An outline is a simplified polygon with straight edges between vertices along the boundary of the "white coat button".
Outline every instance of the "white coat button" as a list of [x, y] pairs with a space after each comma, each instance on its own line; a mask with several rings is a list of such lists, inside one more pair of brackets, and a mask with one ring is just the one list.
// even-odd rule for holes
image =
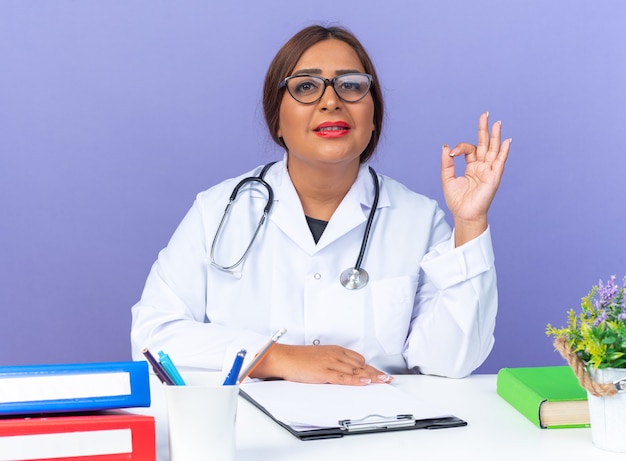
[[320, 344], [320, 340], [318, 339], [314, 339], [313, 341], [313, 345], [315, 345], [316, 346]]
[[315, 275], [314, 273], [314, 277], [316, 280], [320, 280], [322, 276], [321, 275], [320, 273], [316, 273]]

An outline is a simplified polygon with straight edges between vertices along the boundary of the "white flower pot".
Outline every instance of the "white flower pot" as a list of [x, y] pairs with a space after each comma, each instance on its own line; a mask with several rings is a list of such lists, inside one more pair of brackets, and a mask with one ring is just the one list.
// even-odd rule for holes
[[[603, 397], [595, 397], [588, 393], [588, 398], [590, 418], [592, 441], [595, 446], [605, 450], [617, 452], [626, 452], [626, 391], [622, 391], [613, 396]], [[605, 369], [590, 370], [591, 379], [599, 383], [609, 383], [626, 377], [626, 369], [616, 369], [609, 368]]]

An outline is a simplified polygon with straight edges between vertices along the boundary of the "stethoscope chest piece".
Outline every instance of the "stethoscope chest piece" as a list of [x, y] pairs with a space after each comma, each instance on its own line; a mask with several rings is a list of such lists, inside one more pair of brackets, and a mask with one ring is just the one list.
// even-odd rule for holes
[[369, 274], [361, 266], [365, 252], [369, 235], [372, 225], [378, 203], [380, 192], [380, 188], [377, 176], [373, 168], [369, 167], [369, 171], [373, 179], [375, 194], [374, 198], [367, 221], [358, 257], [355, 266], [342, 272], [340, 276], [340, 282], [345, 289], [353, 290], [357, 290], [367, 286], [369, 279]]
[[340, 276], [340, 281], [343, 286], [347, 289], [352, 290], [357, 290], [366, 286], [369, 280], [369, 276], [367, 272], [363, 269], [349, 268], [342, 272]]

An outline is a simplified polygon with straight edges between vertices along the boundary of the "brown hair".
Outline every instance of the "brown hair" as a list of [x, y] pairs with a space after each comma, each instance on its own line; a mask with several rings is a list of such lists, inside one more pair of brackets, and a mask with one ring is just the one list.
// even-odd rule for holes
[[272, 139], [281, 147], [287, 148], [282, 139], [278, 137], [280, 105], [285, 92], [285, 88], [279, 88], [279, 83], [285, 78], [290, 76], [303, 53], [312, 46], [319, 42], [330, 39], [335, 39], [343, 41], [353, 48], [367, 73], [373, 76], [373, 82], [370, 90], [374, 105], [374, 131], [371, 138], [360, 159], [361, 163], [365, 163], [372, 155], [380, 138], [382, 127], [384, 111], [382, 94], [374, 66], [363, 46], [353, 34], [344, 28], [335, 26], [327, 27], [313, 25], [303, 29], [286, 42], [275, 56], [267, 71], [264, 84], [263, 99], [263, 105], [266, 122]]

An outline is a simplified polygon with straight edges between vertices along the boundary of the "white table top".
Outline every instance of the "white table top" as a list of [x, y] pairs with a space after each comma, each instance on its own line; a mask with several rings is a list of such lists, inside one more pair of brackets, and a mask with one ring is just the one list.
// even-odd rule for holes
[[[403, 459], [410, 455], [412, 459], [420, 455], [435, 455], [440, 459], [494, 459], [521, 460], [534, 459], [607, 460], [626, 459], [626, 455], [600, 450], [592, 445], [590, 428], [562, 429], [539, 429], [496, 394], [496, 375], [474, 375], [460, 380], [419, 375], [421, 376], [396, 376], [393, 385], [422, 399], [426, 396], [439, 407], [467, 421], [467, 427], [433, 430], [415, 430], [386, 433], [353, 435], [336, 439], [301, 441], [273, 421], [250, 403], [240, 397], [237, 418], [237, 461], [281, 461], [360, 460]], [[157, 422], [157, 435], [158, 461], [168, 461], [167, 449], [167, 425], [162, 385], [155, 379], [150, 383], [153, 390], [152, 407], [138, 412], [155, 414]]]

